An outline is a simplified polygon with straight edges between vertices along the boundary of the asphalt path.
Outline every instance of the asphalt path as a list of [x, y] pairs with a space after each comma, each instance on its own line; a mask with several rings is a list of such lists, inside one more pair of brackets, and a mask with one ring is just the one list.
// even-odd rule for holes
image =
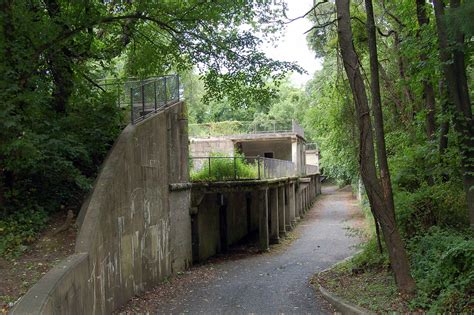
[[360, 240], [347, 228], [359, 223], [357, 204], [348, 189], [338, 189], [334, 186], [323, 187], [323, 193], [301, 221], [292, 233], [297, 239], [282, 248], [258, 255], [251, 255], [241, 259], [224, 261], [213, 265], [215, 274], [210, 281], [194, 283], [176, 297], [168, 299], [160, 299], [159, 303], [154, 305], [153, 313], [177, 314], [184, 313], [197, 314], [201, 313], [208, 314], [282, 314], [328, 314], [332, 312], [323, 300], [308, 283], [314, 274], [353, 254], [357, 250], [355, 246]]

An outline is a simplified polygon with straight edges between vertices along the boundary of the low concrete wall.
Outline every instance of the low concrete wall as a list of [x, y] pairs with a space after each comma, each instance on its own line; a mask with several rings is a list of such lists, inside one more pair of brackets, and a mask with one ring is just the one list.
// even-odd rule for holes
[[191, 245], [191, 226], [189, 214], [190, 202], [190, 186], [182, 185], [181, 189], [170, 189], [171, 184], [188, 182], [188, 145], [186, 111], [185, 105], [181, 102], [173, 105], [136, 125], [129, 125], [118, 138], [105, 162], [96, 182], [92, 193], [81, 211], [82, 224], [76, 242], [76, 253], [51, 270], [23, 297], [12, 311], [13, 314], [107, 314], [127, 302], [131, 297], [152, 287], [171, 274], [189, 266], [192, 258]]
[[300, 178], [296, 177], [265, 180], [227, 182], [197, 183], [192, 183], [193, 217], [193, 262], [201, 262], [216, 254], [225, 252], [229, 246], [240, 242], [250, 236], [255, 236], [252, 241], [256, 242], [261, 250], [267, 250], [269, 244], [278, 242], [280, 237], [285, 236], [286, 232], [292, 229], [298, 220], [303, 216], [313, 203], [317, 195], [321, 193], [319, 174], [313, 174]]

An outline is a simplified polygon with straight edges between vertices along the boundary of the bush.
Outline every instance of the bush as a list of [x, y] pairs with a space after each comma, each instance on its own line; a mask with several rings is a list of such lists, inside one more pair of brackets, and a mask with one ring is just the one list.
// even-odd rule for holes
[[421, 186], [418, 190], [414, 192], [400, 191], [395, 194], [395, 201], [396, 205], [398, 222], [402, 233], [407, 237], [426, 232], [431, 227], [435, 225], [442, 227], [463, 228], [468, 225], [468, 221], [467, 208], [465, 204], [465, 197], [461, 183], [446, 182], [430, 186], [425, 184]]
[[259, 166], [247, 163], [244, 156], [236, 153], [234, 158], [225, 155], [220, 153], [213, 153], [212, 155], [210, 169], [206, 160], [205, 163], [198, 171], [191, 170], [191, 181], [198, 181], [223, 180], [230, 179], [256, 179], [258, 176], [258, 167]]
[[474, 306], [474, 236], [472, 231], [461, 232], [434, 227], [424, 235], [413, 238], [409, 243], [409, 250], [411, 254], [412, 272], [417, 284], [418, 293], [416, 297], [411, 303], [413, 307], [427, 309], [435, 313], [444, 312], [473, 312]]
[[29, 111], [25, 111], [25, 115], [30, 115], [28, 124], [15, 126], [22, 130], [19, 137], [10, 137], [8, 142], [1, 144], [0, 151], [2, 172], [1, 176], [4, 200], [0, 207], [0, 256], [20, 253], [19, 248], [35, 239], [37, 233], [43, 229], [50, 213], [59, 211], [76, 210], [80, 207], [84, 196], [90, 189], [103, 159], [120, 131], [122, 114], [116, 105], [113, 96], [106, 93], [99, 93], [88, 86], [77, 83], [75, 92], [67, 106], [67, 112], [59, 114], [51, 110], [48, 104], [42, 104], [31, 101]]
[[37, 234], [48, 220], [48, 214], [43, 208], [37, 208], [28, 210], [22, 209], [4, 218], [0, 219], [0, 255], [8, 257], [18, 255], [25, 248], [21, 245], [27, 244], [33, 241]]
[[383, 241], [382, 239], [383, 249], [383, 253], [381, 254], [378, 247], [376, 237], [374, 236], [367, 242], [362, 245], [362, 251], [353, 257], [350, 261], [351, 268], [355, 269], [359, 269], [366, 270], [378, 268], [388, 268], [390, 264], [387, 252]]

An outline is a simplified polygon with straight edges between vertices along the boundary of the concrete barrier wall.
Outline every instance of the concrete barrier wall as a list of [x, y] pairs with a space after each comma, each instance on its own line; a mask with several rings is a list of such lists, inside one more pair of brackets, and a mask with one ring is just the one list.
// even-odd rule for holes
[[118, 138], [104, 164], [87, 203], [81, 211], [82, 224], [76, 242], [76, 253], [51, 270], [23, 297], [12, 311], [13, 314], [105, 314], [111, 312], [128, 301], [131, 297], [152, 287], [168, 276], [189, 266], [192, 260], [191, 243], [191, 226], [189, 214], [190, 200], [190, 189], [186, 188], [170, 191], [170, 184], [187, 182], [189, 177], [187, 163], [188, 153], [186, 109], [182, 102], [172, 106], [136, 125], [129, 125]]
[[196, 210], [193, 216], [193, 254], [194, 262], [201, 262], [216, 254], [225, 252], [229, 246], [236, 244], [245, 239], [256, 242], [261, 250], [267, 250], [268, 244], [278, 242], [280, 237], [284, 236], [304, 215], [321, 192], [319, 174], [313, 174], [300, 178], [285, 178], [269, 180], [238, 182], [206, 183], [193, 183], [192, 194], [192, 199], [199, 201], [193, 206]]

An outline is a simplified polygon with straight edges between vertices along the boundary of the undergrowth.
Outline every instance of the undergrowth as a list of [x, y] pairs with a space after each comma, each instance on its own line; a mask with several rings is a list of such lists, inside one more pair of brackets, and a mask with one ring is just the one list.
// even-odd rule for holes
[[210, 165], [208, 164], [208, 160], [202, 159], [203, 166], [197, 171], [191, 169], [191, 181], [197, 181], [223, 180], [230, 179], [256, 179], [258, 176], [258, 166], [247, 162], [242, 154], [235, 153], [233, 158], [221, 153], [211, 153]]
[[[431, 185], [420, 185], [414, 192], [400, 191], [395, 192], [395, 201], [397, 205], [397, 221], [405, 241], [411, 264], [411, 272], [417, 286], [417, 291], [415, 297], [406, 303], [412, 311], [424, 310], [430, 313], [443, 313], [447, 312], [462, 313], [469, 313], [474, 311], [474, 232], [468, 228], [466, 211], [462, 198], [462, 187], [453, 183], [448, 182]], [[362, 246], [362, 251], [346, 263], [346, 267], [350, 270], [375, 274], [383, 270], [390, 270], [390, 265], [385, 244], [382, 255], [379, 251], [372, 227], [371, 230], [372, 238]], [[367, 222], [373, 226], [373, 219], [367, 206], [363, 201], [363, 207]]]

